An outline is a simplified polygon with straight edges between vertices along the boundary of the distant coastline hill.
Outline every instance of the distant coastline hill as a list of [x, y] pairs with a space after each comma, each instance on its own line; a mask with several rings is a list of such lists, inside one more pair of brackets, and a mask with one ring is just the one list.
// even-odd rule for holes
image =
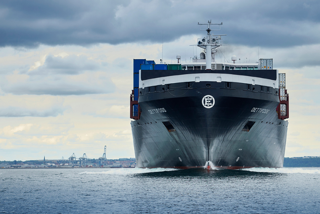
[[284, 158], [284, 167], [320, 167], [320, 156], [306, 156], [302, 157], [298, 157]]

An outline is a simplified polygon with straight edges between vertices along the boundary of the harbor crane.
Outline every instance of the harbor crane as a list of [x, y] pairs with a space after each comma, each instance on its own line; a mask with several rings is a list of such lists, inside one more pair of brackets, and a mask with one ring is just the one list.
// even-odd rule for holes
[[79, 157], [80, 165], [82, 168], [83, 166], [86, 167], [87, 165], [87, 156], [85, 152], [83, 155], [83, 157]]
[[106, 161], [107, 160], [106, 155], [106, 148], [107, 148], [105, 144], [104, 148], [104, 152], [102, 156], [102, 157], [99, 158], [99, 166], [105, 165], [104, 164]]
[[76, 163], [76, 157], [74, 153], [73, 152], [72, 156], [69, 157], [69, 162], [72, 166], [73, 165]]

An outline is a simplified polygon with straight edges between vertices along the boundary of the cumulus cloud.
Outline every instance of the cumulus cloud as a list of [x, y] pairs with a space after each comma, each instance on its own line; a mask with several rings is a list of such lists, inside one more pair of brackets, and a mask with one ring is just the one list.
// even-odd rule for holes
[[11, 136], [18, 132], [20, 132], [29, 131], [33, 124], [20, 124], [20, 125], [15, 127], [7, 126], [3, 128], [2, 132], [0, 132], [2, 134], [9, 136]]
[[94, 60], [89, 60], [86, 56], [82, 55], [78, 56], [75, 55], [65, 56], [64, 57], [59, 55], [58, 56], [54, 56], [50, 54], [50, 55], [46, 56], [44, 62], [38, 61], [32, 66], [31, 67], [28, 72], [29, 75], [38, 75], [61, 74], [74, 75], [88, 71], [95, 71], [99, 69], [99, 63], [92, 61]]
[[0, 117], [51, 117], [49, 116], [54, 117], [63, 114], [63, 113], [65, 109], [64, 108], [56, 107], [55, 107], [48, 109], [43, 110], [29, 109], [21, 107], [13, 107], [9, 106], [11, 107], [0, 108]]
[[94, 74], [83, 74], [76, 77], [71, 77], [53, 76], [38, 78], [40, 77], [31, 77], [29, 76], [23, 80], [19, 82], [10, 82], [10, 78], [15, 76], [19, 79], [19, 75], [11, 75], [6, 77], [7, 81], [3, 81], [1, 88], [5, 92], [19, 95], [28, 94], [42, 95], [46, 94], [51, 95], [76, 95], [91, 94], [108, 93], [113, 92], [114, 86], [110, 79], [102, 73], [98, 73]]
[[40, 137], [34, 136], [31, 138], [26, 139], [26, 142], [29, 143], [35, 143], [43, 145], [55, 145], [59, 143], [63, 143], [61, 141], [63, 137], [64, 136], [42, 136]]
[[275, 48], [250, 47], [242, 45], [230, 45], [222, 46], [218, 51], [217, 56], [218, 60], [231, 62], [231, 56], [236, 55], [238, 60], [237, 59], [237, 63], [254, 62], [258, 62], [258, 58], [273, 58], [275, 68], [300, 68], [305, 67], [320, 66], [320, 61], [318, 58], [318, 53], [320, 48], [320, 44], [316, 44], [312, 45], [304, 45], [285, 48], [281, 47]]
[[46, 58], [34, 63], [27, 72], [13, 72], [3, 77], [0, 81], [0, 87], [3, 92], [21, 95], [22, 94], [29, 94], [42, 95], [46, 94], [51, 95], [75, 95], [92, 94], [109, 93], [114, 91], [114, 85], [106, 72], [99, 71], [99, 63], [89, 59], [83, 55], [78, 56], [74, 55], [64, 56], [66, 57], [58, 56], [54, 56], [49, 54]]
[[55, 117], [59, 115], [62, 115], [67, 108], [64, 104], [64, 98], [55, 97], [33, 96], [20, 96], [8, 95], [6, 96], [0, 96], [0, 100], [1, 104], [0, 109], [0, 117]]
[[21, 124], [17, 125], [12, 125], [6, 126], [1, 129], [0, 130], [0, 135], [7, 137], [14, 137], [12, 138], [19, 136], [24, 138], [25, 137], [36, 137], [38, 138], [42, 136], [52, 137], [53, 136], [62, 136], [67, 135], [67, 132], [74, 127], [72, 124], [65, 124], [61, 123], [57, 124], [53, 123], [54, 124], [49, 124], [45, 122], [40, 124], [36, 123]]
[[57, 45], [73, 44], [86, 45], [101, 43], [117, 44], [122, 43], [151, 41], [152, 42], [164, 42], [171, 41], [184, 35], [199, 34], [199, 27], [195, 25], [198, 21], [205, 22], [209, 19], [218, 22], [224, 21], [223, 32], [228, 34], [230, 43], [264, 47], [293, 46], [300, 44], [313, 44], [319, 42], [319, 21], [318, 10], [320, 2], [316, 1], [298, 1], [286, 0], [281, 2], [274, 0], [262, 2], [245, 0], [241, 1], [228, 0], [224, 1], [204, 1], [200, 4], [191, 0], [184, 1], [180, 0], [159, 0], [145, 1], [141, 0], [123, 1], [87, 1], [81, 0], [61, 1], [1, 1], [0, 6], [1, 10], [0, 23], [0, 32], [2, 36], [0, 46], [17, 46], [34, 47], [40, 44]]

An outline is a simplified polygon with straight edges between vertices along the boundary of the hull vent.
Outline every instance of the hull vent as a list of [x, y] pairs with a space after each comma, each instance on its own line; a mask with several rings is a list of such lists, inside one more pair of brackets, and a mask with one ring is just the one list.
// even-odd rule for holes
[[254, 121], [248, 121], [245, 125], [242, 130], [243, 131], [249, 132], [251, 128], [252, 128], [255, 123]]
[[174, 132], [175, 130], [173, 126], [169, 121], [164, 121], [166, 122], [162, 122], [166, 128], [167, 128], [168, 132]]

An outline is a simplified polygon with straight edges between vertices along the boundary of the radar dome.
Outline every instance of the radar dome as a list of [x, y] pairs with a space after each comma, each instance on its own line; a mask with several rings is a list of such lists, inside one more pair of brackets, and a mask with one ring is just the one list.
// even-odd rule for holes
[[234, 54], [231, 58], [231, 59], [233, 62], [234, 64], [237, 59], [235, 55]]

